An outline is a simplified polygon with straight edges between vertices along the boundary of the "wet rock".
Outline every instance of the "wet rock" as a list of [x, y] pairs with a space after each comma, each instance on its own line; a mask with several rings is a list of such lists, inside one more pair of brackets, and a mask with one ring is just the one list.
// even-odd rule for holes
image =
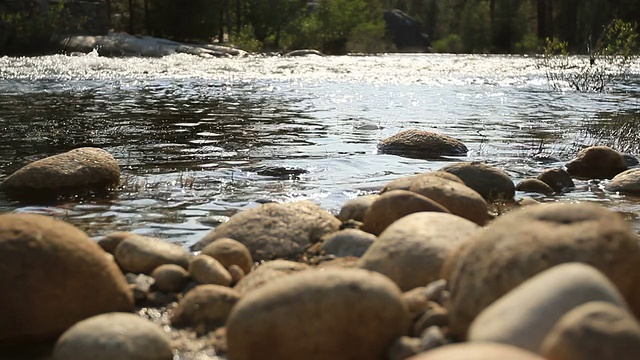
[[408, 176], [397, 179], [387, 184], [380, 190], [380, 194], [390, 191], [395, 190], [405, 190], [409, 191], [414, 182], [419, 180], [424, 177], [436, 177], [445, 179], [460, 183], [464, 185], [464, 182], [457, 176], [447, 172], [443, 171], [433, 171], [430, 172]]
[[550, 195], [554, 193], [554, 191], [549, 185], [542, 181], [538, 179], [525, 179], [516, 185], [516, 190], [531, 193], [537, 193], [541, 194]]
[[281, 278], [265, 285], [243, 296], [233, 309], [227, 321], [228, 357], [235, 360], [256, 359], [323, 359], [382, 359], [391, 343], [405, 331], [409, 314], [400, 297], [400, 291], [390, 280], [379, 274], [357, 269], [325, 269], [306, 271]]
[[321, 52], [317, 50], [313, 49], [301, 49], [299, 50], [294, 50], [287, 53], [283, 56], [290, 56], [288, 57], [299, 56], [307, 56], [312, 55], [319, 56], [323, 56], [325, 55]]
[[596, 204], [555, 204], [532, 205], [512, 211], [498, 218], [482, 231], [474, 234], [453, 251], [443, 267], [443, 275], [448, 281], [451, 297], [448, 302], [451, 323], [450, 330], [455, 337], [464, 338], [470, 323], [481, 311], [494, 301], [532, 276], [555, 265], [568, 262], [583, 262], [594, 266], [609, 278], [634, 307], [634, 313], [640, 314], [640, 302], [633, 302], [635, 278], [629, 274], [636, 274], [640, 265], [640, 251], [636, 235], [621, 216]]
[[180, 292], [187, 284], [189, 282], [190, 276], [187, 270], [178, 265], [172, 264], [163, 264], [154, 269], [151, 275], [155, 280], [154, 285], [154, 289], [165, 292]]
[[210, 232], [194, 246], [195, 250], [199, 250], [215, 240], [221, 238], [229, 238], [239, 241], [249, 249], [254, 260], [259, 261], [277, 258], [294, 258], [305, 250], [309, 246], [320, 241], [324, 236], [338, 230], [340, 222], [337, 218], [317, 205], [308, 201], [301, 201], [292, 203], [283, 204], [271, 203], [237, 213], [226, 223], [222, 224]]
[[531, 352], [507, 345], [495, 343], [460, 343], [456, 344], [446, 345], [433, 350], [420, 353], [417, 355], [409, 358], [406, 360], [494, 360], [498, 359], [521, 360], [545, 360], [545, 359]]
[[372, 194], [370, 195], [360, 196], [349, 200], [344, 203], [339, 213], [338, 218], [340, 221], [345, 222], [349, 220], [353, 220], [362, 222], [364, 218], [364, 215], [369, 206], [380, 196], [376, 194]]
[[232, 281], [232, 275], [226, 270], [222, 264], [215, 259], [207, 255], [201, 254], [191, 259], [189, 263], [189, 272], [192, 278], [197, 282], [201, 284], [213, 284], [225, 286], [229, 286]]
[[580, 263], [565, 263], [551, 268], [540, 273], [524, 282], [493, 303], [481, 312], [469, 327], [468, 341], [495, 342], [508, 344], [534, 352], [538, 351], [544, 339], [558, 320], [569, 311], [577, 306], [593, 301], [604, 301], [626, 308], [626, 303], [616, 288], [604, 275], [594, 268], [588, 265]]
[[234, 289], [243, 295], [258, 288], [271, 281], [293, 273], [309, 269], [309, 266], [305, 264], [286, 260], [274, 260], [262, 264], [249, 274], [240, 280], [234, 287]]
[[55, 338], [76, 322], [97, 314], [113, 311], [129, 311], [133, 309], [133, 296], [123, 275], [108, 254], [103, 250], [81, 230], [65, 222], [41, 215], [29, 214], [1, 214], [0, 220], [0, 283], [5, 285], [0, 301], [2, 312], [0, 324], [0, 346], [26, 344]]
[[545, 339], [539, 352], [548, 360], [605, 360], [636, 359], [640, 351], [640, 326], [633, 316], [621, 307], [605, 302], [590, 302], [577, 307], [565, 314], [554, 326]]
[[440, 170], [451, 173], [459, 177], [467, 186], [476, 191], [487, 201], [500, 200], [509, 200], [513, 198], [515, 194], [515, 187], [509, 175], [501, 169], [490, 165], [478, 162], [461, 162], [445, 166]]
[[257, 175], [273, 177], [281, 179], [299, 179], [300, 175], [307, 174], [308, 170], [293, 167], [273, 166], [268, 166], [256, 170]]
[[92, 317], [75, 324], [60, 337], [54, 347], [53, 360], [83, 360], [89, 358], [95, 360], [130, 359], [153, 360], [171, 360], [173, 357], [170, 338], [159, 326], [134, 314], [128, 313], [110, 313]]
[[362, 230], [378, 236], [382, 232], [391, 224], [397, 220], [409, 214], [420, 212], [441, 212], [448, 213], [449, 211], [442, 205], [433, 200], [414, 192], [402, 190], [393, 190], [380, 195], [371, 205], [365, 214], [363, 223]]
[[629, 167], [635, 166], [640, 164], [640, 162], [635, 156], [627, 154], [622, 154], [622, 155], [628, 168]]
[[636, 195], [640, 194], [640, 169], [634, 168], [635, 169], [630, 169], [618, 174], [612, 180], [612, 181], [605, 185], [605, 189], [609, 191], [622, 193], [623, 194]]
[[417, 193], [435, 201], [446, 208], [452, 214], [456, 215], [471, 221], [479, 225], [484, 225], [489, 219], [487, 204], [480, 194], [463, 184], [434, 176], [426, 176], [415, 180], [409, 189], [409, 191]]
[[250, 272], [254, 264], [250, 251], [241, 243], [235, 240], [227, 238], [219, 238], [208, 245], [202, 250], [202, 254], [209, 255], [215, 259], [226, 268], [228, 268], [232, 265], [238, 265], [243, 271], [246, 274]]
[[581, 178], [590, 179], [610, 179], [627, 169], [626, 161], [621, 154], [607, 146], [593, 146], [580, 150], [574, 160], [566, 164], [567, 171], [570, 175]]
[[322, 250], [327, 254], [331, 254], [340, 257], [346, 257], [348, 256], [359, 257], [376, 241], [376, 236], [366, 232], [356, 229], [345, 229], [334, 233], [326, 238], [322, 245]]
[[399, 133], [383, 140], [378, 144], [378, 148], [381, 153], [391, 154], [414, 158], [438, 158], [442, 156], [448, 156], [465, 155], [468, 150], [464, 143], [457, 139], [446, 135], [432, 132], [414, 129], [410, 129]]
[[553, 191], [557, 192], [561, 192], [567, 189], [576, 187], [569, 173], [563, 169], [547, 169], [538, 175], [537, 179], [543, 182], [553, 189]]
[[187, 326], [194, 327], [203, 326], [208, 329], [223, 325], [232, 309], [240, 298], [240, 294], [236, 291], [227, 287], [218, 285], [200, 285], [188, 292], [179, 302], [171, 317], [171, 323], [176, 326]]
[[405, 216], [388, 227], [358, 261], [358, 267], [382, 273], [391, 279], [404, 291], [417, 287], [424, 286], [440, 278], [441, 268], [450, 251], [472, 234], [478, 231], [480, 227], [472, 222], [452, 214], [429, 212], [420, 212]]
[[164, 264], [175, 264], [187, 268], [190, 255], [182, 246], [170, 243], [161, 239], [129, 233], [130, 235], [125, 237], [117, 246], [114, 255], [116, 260], [124, 272], [142, 273], [149, 274], [157, 267]]
[[68, 152], [48, 157], [26, 165], [5, 179], [0, 185], [0, 189], [10, 196], [20, 200], [33, 201], [48, 201], [63, 196], [83, 195], [91, 191], [103, 191], [118, 184], [120, 176], [119, 165], [112, 155], [102, 149], [86, 147], [72, 150]]

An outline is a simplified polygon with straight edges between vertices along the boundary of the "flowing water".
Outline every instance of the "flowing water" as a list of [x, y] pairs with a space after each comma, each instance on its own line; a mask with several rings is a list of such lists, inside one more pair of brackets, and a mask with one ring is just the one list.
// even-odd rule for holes
[[[51, 56], [27, 58], [0, 58], [0, 174], [3, 178], [32, 161], [82, 146], [99, 146], [114, 155], [121, 165], [122, 182], [112, 198], [69, 201], [50, 206], [25, 206], [0, 197], [0, 210], [49, 214], [69, 221], [96, 237], [119, 229], [159, 237], [187, 246], [193, 244], [215, 225], [238, 211], [267, 201], [288, 202], [306, 198], [335, 213], [347, 199], [375, 191], [387, 182], [398, 177], [440, 168], [448, 163], [464, 160], [484, 161], [505, 169], [516, 182], [550, 168], [560, 167], [582, 147], [595, 144], [610, 145], [633, 155], [640, 155], [638, 137], [640, 64], [633, 64], [629, 78], [613, 84], [606, 94], [551, 90], [544, 72], [532, 57], [415, 54], [397, 55], [288, 58], [269, 56], [209, 59], [180, 54], [158, 59], [134, 58], [105, 58], [92, 54], [81, 56]], [[420, 160], [376, 153], [377, 142], [409, 127], [435, 131], [461, 139], [470, 149], [468, 156], [438, 160]], [[637, 224], [636, 215], [640, 210], [638, 199], [605, 192], [597, 181], [578, 181], [576, 189], [560, 196], [538, 198], [542, 201], [595, 201], [625, 214]], [[538, 153], [554, 156], [558, 160], [540, 161]]]

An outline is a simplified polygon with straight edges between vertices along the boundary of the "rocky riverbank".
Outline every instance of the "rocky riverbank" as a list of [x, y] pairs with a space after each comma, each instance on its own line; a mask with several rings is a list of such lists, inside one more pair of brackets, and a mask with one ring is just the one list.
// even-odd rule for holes
[[[72, 225], [43, 215], [1, 214], [0, 224], [0, 281], [13, 289], [0, 299], [6, 321], [0, 322], [0, 348], [12, 358], [31, 358], [35, 344], [45, 344], [39, 358], [60, 360], [92, 358], [102, 359], [257, 359], [496, 359], [633, 359], [640, 350], [640, 248], [637, 235], [620, 215], [593, 203], [537, 203], [531, 200], [516, 201], [516, 191], [559, 195], [572, 189], [572, 178], [613, 178], [607, 189], [634, 194], [640, 181], [629, 159], [607, 147], [591, 147], [580, 152], [562, 169], [551, 169], [516, 186], [504, 170], [477, 162], [457, 162], [436, 171], [399, 178], [383, 187], [380, 192], [348, 200], [336, 216], [310, 202], [270, 203], [240, 212], [214, 229], [190, 249], [159, 239], [126, 232], [109, 233], [96, 242]], [[34, 162], [4, 180], [0, 189], [15, 196], [32, 192], [58, 196], [112, 188], [115, 169], [110, 155], [98, 149], [85, 148]], [[467, 149], [454, 138], [412, 129], [380, 142], [380, 149], [404, 156], [432, 158]]]

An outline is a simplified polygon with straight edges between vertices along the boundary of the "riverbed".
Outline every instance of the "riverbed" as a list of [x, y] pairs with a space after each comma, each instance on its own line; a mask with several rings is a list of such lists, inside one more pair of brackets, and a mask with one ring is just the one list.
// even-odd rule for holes
[[[182, 53], [161, 58], [104, 58], [94, 53], [77, 56], [60, 55], [24, 58], [0, 57], [0, 180], [31, 161], [83, 146], [96, 146], [111, 152], [120, 163], [122, 175], [121, 185], [109, 199], [80, 199], [39, 206], [21, 204], [0, 197], [0, 211], [34, 212], [51, 215], [71, 222], [96, 237], [115, 231], [129, 231], [159, 237], [188, 246], [195, 243], [208, 231], [238, 211], [271, 201], [284, 202], [308, 199], [335, 213], [349, 198], [378, 191], [383, 184], [402, 176], [436, 169], [457, 161], [484, 161], [508, 171], [515, 183], [549, 168], [561, 167], [586, 145], [608, 145], [633, 156], [640, 155], [637, 121], [640, 117], [640, 64], [633, 62], [626, 77], [610, 84], [605, 93], [581, 92], [568, 88], [553, 89], [535, 56], [416, 54], [287, 57], [275, 56], [251, 56], [240, 58], [202, 58]], [[461, 139], [470, 150], [466, 156], [426, 161], [376, 153], [378, 141], [411, 127], [438, 132]], [[638, 230], [639, 199], [604, 191], [602, 181], [576, 181], [576, 189], [551, 197], [520, 193], [516, 197], [534, 196], [539, 201], [594, 201], [626, 215]]]

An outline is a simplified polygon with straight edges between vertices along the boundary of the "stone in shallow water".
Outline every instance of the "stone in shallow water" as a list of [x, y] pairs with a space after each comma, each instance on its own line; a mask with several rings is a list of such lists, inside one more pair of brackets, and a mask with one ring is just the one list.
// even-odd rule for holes
[[465, 155], [468, 150], [463, 142], [447, 135], [426, 131], [414, 129], [408, 129], [383, 140], [378, 144], [378, 148], [381, 153], [385, 153], [414, 158], [438, 158], [442, 156], [450, 156]]
[[560, 192], [565, 190], [569, 188], [574, 188], [575, 185], [569, 173], [563, 169], [547, 169], [538, 175], [537, 179], [543, 182], [556, 192]]
[[605, 185], [605, 189], [609, 191], [632, 195], [640, 195], [640, 169], [634, 168], [625, 171], [615, 176], [612, 181]]
[[627, 169], [627, 164], [622, 154], [606, 146], [592, 146], [579, 151], [574, 160], [566, 164], [567, 171], [570, 175], [581, 178], [592, 179], [610, 179]]
[[554, 191], [549, 185], [542, 181], [538, 179], [524, 179], [519, 183], [517, 184], [516, 189], [520, 191], [531, 193], [537, 193], [541, 194], [550, 195], [554, 193]]

